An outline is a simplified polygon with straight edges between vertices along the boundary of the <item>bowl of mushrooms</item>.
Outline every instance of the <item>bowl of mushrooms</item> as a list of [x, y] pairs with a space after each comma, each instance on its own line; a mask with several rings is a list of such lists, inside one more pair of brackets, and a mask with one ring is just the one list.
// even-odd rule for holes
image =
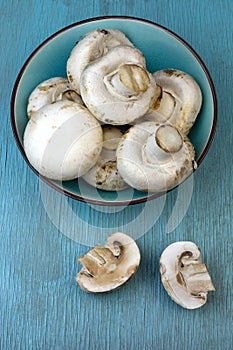
[[11, 106], [11, 119], [14, 135], [18, 146], [27, 163], [42, 180], [55, 189], [75, 199], [101, 205], [116, 205], [140, 203], [159, 196], [175, 188], [189, 177], [198, 167], [203, 160], [211, 144], [216, 126], [217, 108], [215, 89], [210, 75], [203, 61], [187, 42], [168, 29], [160, 25], [143, 19], [118, 16], [89, 19], [70, 25], [51, 36], [35, 49], [23, 66], [16, 80], [12, 95]]

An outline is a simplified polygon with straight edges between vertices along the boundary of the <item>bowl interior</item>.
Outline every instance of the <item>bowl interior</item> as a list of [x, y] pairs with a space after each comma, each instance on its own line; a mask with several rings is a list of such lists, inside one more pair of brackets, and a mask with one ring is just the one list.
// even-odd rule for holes
[[[143, 20], [126, 18], [104, 18], [78, 23], [68, 27], [49, 38], [43, 44], [39, 46], [29, 58], [23, 67], [16, 82], [12, 99], [12, 122], [15, 135], [18, 145], [24, 156], [23, 145], [23, 135], [28, 120], [26, 111], [28, 98], [32, 90], [42, 81], [55, 76], [66, 76], [66, 62], [72, 49], [77, 41], [85, 34], [90, 31], [99, 28], [109, 28], [118, 29], [124, 32], [134, 44], [138, 48], [142, 51], [146, 58], [147, 67], [150, 72], [167, 68], [176, 68], [184, 71], [193, 76], [201, 88], [203, 96], [203, 104], [199, 115], [189, 135], [196, 152], [196, 159], [199, 165], [207, 150], [213, 135], [215, 125], [216, 111], [216, 105], [214, 88], [205, 65], [190, 47], [173, 33], [158, 25]], [[97, 190], [84, 182], [75, 180], [59, 183], [54, 181], [48, 180], [49, 184], [74, 198], [102, 204], [119, 204], [127, 202], [135, 203], [146, 200], [155, 195], [141, 192], [132, 189], [118, 192], [109, 192]]]

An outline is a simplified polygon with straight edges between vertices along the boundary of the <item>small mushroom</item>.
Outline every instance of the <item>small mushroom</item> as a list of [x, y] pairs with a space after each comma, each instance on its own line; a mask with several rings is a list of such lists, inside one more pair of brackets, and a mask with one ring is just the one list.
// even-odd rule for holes
[[161, 124], [153, 122], [143, 122], [143, 123], [132, 126], [120, 141], [117, 150], [117, 162], [118, 170], [125, 182], [137, 190], [161, 193], [173, 188], [180, 183], [193, 172], [195, 164], [194, 157], [194, 149], [189, 139], [176, 128], [167, 124]]
[[67, 62], [67, 75], [70, 82], [74, 89], [80, 94], [80, 78], [83, 71], [88, 64], [96, 59], [101, 57], [107, 53], [111, 48], [120, 45], [127, 45], [134, 46], [125, 35], [121, 31], [113, 29], [98, 29], [90, 32], [85, 35], [75, 46], [71, 52], [70, 56]]
[[155, 92], [156, 86], [152, 75], [145, 69], [145, 59], [142, 53], [134, 47], [126, 46], [119, 46], [112, 49], [104, 56], [88, 65], [83, 72], [81, 78], [81, 95], [84, 102], [89, 109], [96, 118], [106, 123], [114, 125], [123, 125], [128, 124], [145, 114], [149, 108], [150, 104]]
[[123, 134], [122, 130], [116, 127], [107, 126], [103, 126], [103, 145], [101, 153], [96, 163], [83, 177], [84, 180], [91, 185], [97, 188], [108, 191], [117, 191], [122, 190], [128, 187], [120, 175], [117, 168], [116, 151], [119, 141]]
[[54, 180], [70, 180], [81, 176], [91, 168], [97, 160], [101, 151], [102, 145], [102, 130], [98, 122], [85, 107], [71, 101], [65, 100], [56, 102], [52, 104], [47, 104], [32, 115], [26, 127], [24, 135], [24, 148], [28, 159], [32, 166], [42, 175]]
[[175, 69], [166, 69], [155, 72], [153, 75], [159, 90], [159, 86], [162, 91], [157, 90], [154, 99], [153, 99], [149, 110], [144, 117], [144, 121], [167, 122], [173, 125], [185, 134], [189, 132], [194, 123], [202, 105], [202, 94], [199, 86], [192, 76], [182, 71]]
[[27, 112], [29, 118], [39, 109], [45, 105], [61, 100], [70, 100], [78, 103], [83, 104], [81, 97], [72, 89], [67, 79], [62, 77], [54, 77], [40, 83], [32, 92], [29, 97], [28, 101]]
[[163, 285], [170, 297], [181, 306], [188, 309], [196, 309], [206, 304], [208, 291], [213, 291], [215, 290], [209, 274], [206, 267], [202, 262], [200, 249], [192, 242], [177, 242], [170, 245], [164, 250], [160, 258], [160, 272]]
[[117, 232], [109, 236], [104, 247], [97, 245], [86, 254], [80, 257], [78, 260], [83, 266], [77, 276], [77, 282], [82, 289], [87, 292], [98, 293], [111, 291], [119, 287], [130, 279], [136, 272], [140, 262], [140, 252], [138, 246], [132, 238], [125, 234], [120, 232]]

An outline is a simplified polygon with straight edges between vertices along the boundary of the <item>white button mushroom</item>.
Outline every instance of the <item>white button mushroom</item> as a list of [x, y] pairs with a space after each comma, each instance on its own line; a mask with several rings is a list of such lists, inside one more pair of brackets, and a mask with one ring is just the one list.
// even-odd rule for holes
[[94, 165], [98, 158], [102, 147], [102, 130], [98, 122], [86, 108], [74, 102], [64, 100], [47, 105], [41, 108], [30, 118], [25, 130], [24, 137], [24, 148], [28, 159], [32, 166], [42, 175], [55, 180], [69, 180], [81, 176], [86, 172]]
[[[36, 87], [29, 97], [27, 110], [30, 121], [25, 129], [24, 140], [25, 151], [31, 165], [42, 175], [55, 180], [68, 180], [82, 176], [86, 182], [98, 188], [110, 191], [123, 189], [129, 185], [138, 190], [161, 193], [175, 187], [191, 174], [196, 165], [194, 158], [194, 148], [186, 136], [193, 124], [201, 108], [202, 96], [200, 88], [195, 80], [187, 73], [174, 69], [161, 70], [152, 75], [147, 71], [145, 57], [129, 40], [121, 31], [113, 29], [96, 29], [86, 34], [73, 49], [67, 62], [67, 71], [68, 79], [61, 77], [54, 77], [43, 82]], [[101, 153], [101, 128], [96, 118], [104, 123], [115, 125], [137, 124], [121, 140], [117, 148], [118, 141], [112, 144], [112, 136], [104, 141], [103, 148]], [[92, 129], [96, 129], [93, 138], [89, 135]], [[120, 130], [110, 127], [110, 133]], [[84, 102], [87, 108], [78, 106]], [[78, 119], [81, 114], [86, 117]]]
[[81, 97], [72, 89], [67, 79], [62, 77], [54, 77], [44, 81], [37, 86], [32, 92], [29, 97], [28, 101], [27, 112], [29, 118], [39, 109], [45, 105], [61, 100], [70, 100], [78, 103], [83, 104]]
[[130, 279], [134, 275], [138, 268], [140, 261], [140, 252], [138, 246], [132, 238], [125, 234], [120, 232], [117, 232], [108, 237], [105, 247], [97, 245], [86, 254], [80, 257], [78, 260], [83, 266], [77, 276], [77, 282], [81, 288], [87, 292], [97, 293], [110, 291], [119, 287]]
[[103, 145], [101, 153], [96, 163], [83, 177], [84, 180], [91, 185], [97, 188], [108, 191], [117, 191], [122, 190], [128, 187], [128, 186], [124, 181], [117, 170], [116, 151], [119, 141], [123, 134], [122, 130], [118, 128], [109, 126], [103, 126]]
[[181, 306], [188, 309], [196, 309], [206, 304], [208, 291], [213, 291], [215, 290], [209, 274], [207, 270], [206, 265], [202, 263], [201, 253], [198, 247], [192, 242], [187, 242], [177, 242], [170, 245], [164, 250], [160, 258], [160, 270], [162, 282], [166, 290], [172, 299]]
[[182, 135], [181, 131], [170, 125], [151, 122], [143, 122], [143, 123], [132, 126], [122, 138], [119, 143], [117, 151], [117, 160], [118, 170], [125, 182], [137, 190], [161, 193], [173, 188], [183, 181], [188, 176], [192, 173], [195, 165], [194, 158], [194, 149], [191, 143], [186, 136]]
[[154, 73], [153, 76], [158, 86], [161, 86], [161, 94], [153, 100], [149, 110], [145, 116], [144, 121], [167, 122], [173, 125], [187, 135], [194, 123], [202, 105], [202, 94], [199, 86], [192, 76], [182, 71], [175, 69], [165, 69]]
[[112, 49], [105, 55], [99, 59], [88, 65], [82, 73], [80, 86], [82, 99], [88, 108], [96, 118], [108, 124], [117, 125], [121, 125], [128, 124], [145, 114], [149, 107], [155, 92], [156, 86], [155, 82], [152, 76], [145, 68], [145, 59], [142, 53], [134, 47], [126, 46], [119, 46]]
[[74, 89], [80, 94], [80, 78], [83, 71], [87, 65], [91, 62], [104, 55], [112, 48], [119, 45], [127, 45], [134, 46], [125, 35], [121, 31], [113, 29], [97, 29], [86, 34], [75, 46], [71, 52], [70, 56], [67, 62], [67, 75], [70, 82]]

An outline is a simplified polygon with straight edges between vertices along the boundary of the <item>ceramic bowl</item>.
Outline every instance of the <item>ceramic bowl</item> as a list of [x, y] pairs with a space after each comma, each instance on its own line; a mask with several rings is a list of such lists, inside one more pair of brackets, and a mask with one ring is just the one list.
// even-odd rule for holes
[[[51, 77], [58, 76], [66, 76], [66, 62], [72, 49], [77, 41], [86, 33], [97, 28], [109, 28], [118, 29], [124, 32], [134, 44], [145, 55], [148, 71], [153, 72], [160, 69], [173, 68], [182, 70], [193, 76], [200, 86], [203, 94], [203, 105], [196, 121], [189, 135], [196, 152], [196, 158], [198, 167], [203, 160], [211, 144], [216, 126], [217, 111], [216, 96], [214, 86], [208, 70], [202, 60], [190, 45], [172, 31], [158, 24], [143, 19], [119, 16], [94, 18], [72, 24], [62, 29], [47, 39], [37, 47], [24, 64], [16, 80], [12, 95], [11, 108], [11, 118], [14, 135], [20, 151], [30, 167], [38, 174], [28, 161], [23, 148], [23, 135], [28, 120], [26, 111], [28, 98], [32, 90], [41, 82]], [[61, 183], [44, 178], [40, 176], [46, 183], [61, 192], [75, 199], [102, 205], [121, 205], [126, 203], [135, 204], [157, 197], [161, 194], [156, 194], [141, 192], [132, 189], [116, 192], [107, 192], [93, 188], [81, 180], [68, 181]]]

